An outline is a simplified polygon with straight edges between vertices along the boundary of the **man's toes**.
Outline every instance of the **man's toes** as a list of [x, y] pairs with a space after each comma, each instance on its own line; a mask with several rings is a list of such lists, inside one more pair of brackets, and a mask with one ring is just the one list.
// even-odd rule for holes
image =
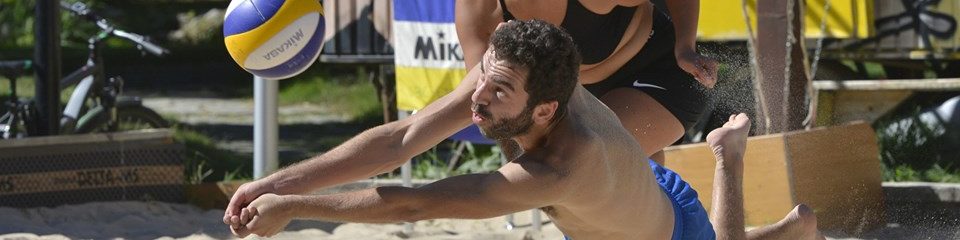
[[801, 220], [801, 222], [803, 222], [805, 226], [814, 228], [815, 229], [817, 225], [817, 219], [815, 214], [813, 210], [808, 206], [804, 204], [800, 204], [794, 208], [798, 211], [798, 213]]
[[788, 214], [788, 218], [792, 218], [792, 221], [795, 228], [804, 233], [803, 235], [810, 236], [816, 236], [818, 232], [817, 225], [817, 220], [816, 216], [814, 212], [811, 208], [803, 204], [799, 204]]

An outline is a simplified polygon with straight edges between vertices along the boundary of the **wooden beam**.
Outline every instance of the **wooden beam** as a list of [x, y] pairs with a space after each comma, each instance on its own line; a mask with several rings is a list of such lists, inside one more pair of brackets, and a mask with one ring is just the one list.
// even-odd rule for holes
[[810, 87], [803, 42], [802, 30], [803, 0], [785, 0], [783, 1], [761, 1], [757, 2], [758, 20], [758, 36], [756, 49], [759, 72], [758, 77], [760, 111], [764, 116], [759, 120], [761, 131], [768, 134], [800, 129], [804, 129], [804, 121], [808, 114], [807, 94]]
[[823, 80], [814, 81], [813, 86], [817, 100], [816, 109], [818, 126], [826, 126], [840, 124], [853, 121], [863, 121], [872, 122], [899, 104], [908, 97], [919, 91], [955, 91], [960, 90], [960, 78], [948, 78], [944, 79], [914, 79], [892, 80], [847, 80], [843, 81]]
[[831, 80], [818, 80], [813, 82], [814, 89], [818, 91], [837, 90], [877, 91], [878, 90], [906, 90], [929, 91], [953, 91], [960, 90], [960, 78], [947, 78], [943, 79], [909, 79], [887, 80], [845, 80], [841, 81]]

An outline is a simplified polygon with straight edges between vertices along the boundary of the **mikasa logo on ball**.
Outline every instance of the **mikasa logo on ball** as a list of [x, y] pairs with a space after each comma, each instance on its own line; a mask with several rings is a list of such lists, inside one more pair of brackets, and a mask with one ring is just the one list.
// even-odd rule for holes
[[251, 57], [247, 58], [244, 64], [247, 68], [254, 69], [265, 69], [273, 67], [285, 62], [296, 56], [304, 46], [301, 42], [310, 38], [315, 34], [316, 29], [307, 27], [306, 29], [300, 26], [316, 26], [320, 20], [321, 15], [317, 13], [310, 13], [304, 15], [279, 32], [263, 44], [258, 48], [251, 52]]
[[271, 51], [267, 54], [262, 57], [268, 61], [284, 52], [287, 49], [298, 46], [298, 44], [304, 36], [302, 29], [298, 29], [296, 33], [285, 42]]

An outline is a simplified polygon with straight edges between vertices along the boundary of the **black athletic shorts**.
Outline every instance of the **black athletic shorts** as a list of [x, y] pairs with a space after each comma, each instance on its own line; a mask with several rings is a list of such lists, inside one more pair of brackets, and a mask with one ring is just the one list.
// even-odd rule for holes
[[676, 38], [671, 19], [658, 9], [653, 9], [653, 25], [650, 37], [639, 53], [630, 60], [622, 67], [606, 79], [596, 83], [583, 86], [598, 98], [616, 88], [626, 87], [636, 89], [647, 94], [657, 101], [673, 114], [681, 123], [686, 130], [692, 127], [706, 108], [707, 89], [692, 76], [677, 65], [674, 53]]

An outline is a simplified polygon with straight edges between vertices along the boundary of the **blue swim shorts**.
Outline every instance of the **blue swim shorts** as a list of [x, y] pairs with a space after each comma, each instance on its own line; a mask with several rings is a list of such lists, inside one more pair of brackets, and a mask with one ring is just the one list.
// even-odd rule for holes
[[[675, 222], [672, 240], [715, 240], [715, 233], [706, 211], [699, 200], [696, 191], [676, 173], [666, 168], [661, 166], [652, 160], [648, 160], [649, 164], [653, 171], [658, 183], [672, 202], [675, 215]], [[572, 240], [565, 236], [564, 240]]]
[[672, 202], [674, 206], [675, 220], [674, 230], [672, 239], [677, 240], [681, 239], [686, 240], [713, 240], [716, 238], [715, 233], [706, 211], [699, 200], [696, 191], [687, 183], [681, 179], [680, 175], [662, 166], [651, 160], [648, 161], [656, 177], [658, 183]]

